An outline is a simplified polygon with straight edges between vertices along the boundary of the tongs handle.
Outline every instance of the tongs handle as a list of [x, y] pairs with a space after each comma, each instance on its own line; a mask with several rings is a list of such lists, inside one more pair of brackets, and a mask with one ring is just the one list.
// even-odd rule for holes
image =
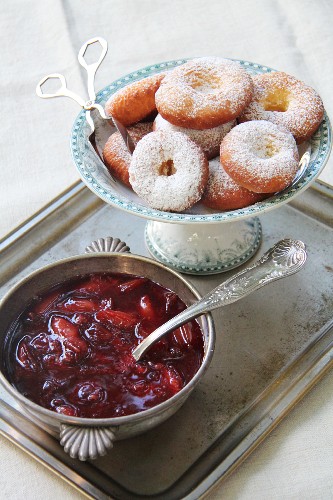
[[[67, 88], [66, 79], [62, 74], [56, 73], [45, 76], [37, 85], [36, 90], [37, 95], [42, 98], [49, 98], [65, 96], [74, 100], [83, 108], [88, 111], [94, 108], [98, 110], [102, 118], [106, 119], [107, 117], [102, 106], [99, 104], [95, 103], [96, 95], [94, 88], [94, 79], [97, 70], [104, 58], [108, 50], [107, 41], [100, 37], [95, 37], [84, 43], [79, 52], [78, 59], [80, 65], [86, 69], [88, 77], [88, 88], [89, 102], [85, 101], [79, 96]], [[88, 46], [93, 44], [98, 43], [102, 46], [102, 51], [97, 62], [89, 64], [85, 61], [84, 56]], [[55, 93], [44, 93], [42, 87], [48, 79], [56, 79], [60, 80], [61, 86]]]
[[[96, 37], [87, 41], [81, 48], [78, 55], [78, 60], [81, 66], [85, 68], [87, 72], [88, 78], [88, 94], [91, 101], [95, 100], [96, 96], [94, 88], [94, 81], [96, 72], [99, 66], [103, 60], [107, 52], [108, 48], [107, 41], [100, 37]], [[98, 109], [101, 116], [106, 119], [111, 118], [116, 128], [121, 135], [126, 146], [131, 155], [135, 148], [134, 142], [124, 126], [117, 120], [113, 117], [109, 116], [106, 116], [104, 109], [97, 104], [94, 106]], [[99, 43], [102, 47], [102, 51], [99, 58], [97, 62], [89, 64], [87, 64], [84, 58], [84, 55], [89, 45], [95, 44], [93, 43]]]
[[[96, 72], [101, 63], [105, 57], [107, 53], [108, 47], [107, 41], [100, 37], [94, 37], [85, 42], [81, 48], [78, 55], [78, 60], [81, 66], [87, 71], [88, 79], [88, 93], [90, 101], [95, 101], [96, 97], [94, 86], [94, 81]], [[99, 58], [96, 63], [87, 64], [84, 58], [85, 53], [89, 45], [94, 45], [92, 44], [98, 43], [102, 46], [102, 51]]]
[[[123, 125], [111, 116], [107, 116], [102, 105], [95, 102], [96, 96], [94, 86], [94, 82], [96, 71], [107, 54], [108, 46], [107, 41], [101, 37], [94, 37], [85, 42], [80, 49], [78, 56], [78, 60], [81, 66], [86, 70], [88, 79], [87, 82], [89, 100], [86, 102], [79, 96], [67, 88], [65, 77], [63, 75], [56, 73], [45, 76], [37, 85], [36, 90], [37, 95], [42, 98], [50, 98], [63, 96], [71, 98], [77, 102], [86, 112], [86, 119], [93, 133], [95, 129], [94, 121], [90, 113], [91, 109], [97, 109], [102, 119], [112, 119], [116, 128], [120, 133], [129, 152], [132, 154], [134, 150], [135, 146], [132, 139]], [[94, 44], [99, 43], [103, 47], [99, 57], [96, 62], [89, 64], [85, 61], [84, 56], [89, 46]], [[60, 79], [61, 87], [54, 93], [43, 93], [42, 87], [48, 79], [53, 79]]]
[[[37, 95], [42, 98], [67, 97], [71, 98], [78, 103], [81, 107], [85, 107], [85, 101], [79, 96], [73, 92], [68, 89], [67, 86], [65, 77], [61, 74], [57, 73], [55, 73], [44, 76], [37, 85], [36, 90]], [[60, 80], [61, 87], [55, 92], [53, 93], [43, 93], [42, 87], [48, 79], [56, 79]]]

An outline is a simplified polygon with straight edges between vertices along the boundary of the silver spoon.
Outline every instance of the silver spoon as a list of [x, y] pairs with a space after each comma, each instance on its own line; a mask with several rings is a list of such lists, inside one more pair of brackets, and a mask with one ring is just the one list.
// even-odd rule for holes
[[267, 284], [278, 279], [291, 275], [299, 271], [304, 265], [306, 261], [307, 255], [304, 243], [298, 240], [284, 239], [276, 244], [262, 256], [260, 260], [255, 263], [251, 266], [239, 272], [221, 284], [198, 301], [176, 316], [155, 330], [134, 349], [132, 354], [137, 362], [144, 355], [151, 345], [158, 341], [160, 338], [191, 320], [205, 313], [220, 307], [237, 301]]

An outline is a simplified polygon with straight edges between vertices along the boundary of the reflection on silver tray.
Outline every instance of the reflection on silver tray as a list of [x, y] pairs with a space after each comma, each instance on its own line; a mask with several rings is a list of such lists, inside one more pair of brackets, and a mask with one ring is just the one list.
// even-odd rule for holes
[[[217, 337], [216, 349], [210, 369], [183, 408], [165, 423], [144, 435], [118, 443], [110, 455], [90, 463], [81, 463], [68, 457], [54, 438], [30, 421], [4, 392], [0, 392], [0, 432], [88, 494], [94, 497], [132, 499], [150, 495], [152, 499], [197, 498], [208, 490], [240, 461], [281, 419], [292, 406], [332, 364], [333, 326], [332, 318], [333, 300], [331, 292], [333, 231], [330, 219], [333, 192], [328, 189], [326, 195], [310, 188], [292, 203], [261, 216], [266, 236], [262, 252], [279, 239], [286, 237], [301, 239], [307, 243], [309, 256], [306, 268], [292, 278], [279, 281], [239, 302], [214, 312]], [[45, 212], [2, 243], [0, 274], [2, 294], [20, 277], [48, 262], [83, 252], [87, 242], [111, 233], [126, 241], [136, 253], [146, 254], [142, 235], [145, 221], [106, 206], [79, 183]], [[203, 294], [222, 281], [221, 275], [190, 279]]]

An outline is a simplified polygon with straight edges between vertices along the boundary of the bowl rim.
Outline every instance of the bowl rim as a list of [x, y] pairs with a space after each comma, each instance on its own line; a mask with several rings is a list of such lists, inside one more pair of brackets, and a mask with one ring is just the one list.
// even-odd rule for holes
[[[18, 391], [15, 386], [11, 384], [0, 368], [0, 383], [8, 393], [35, 414], [38, 413], [55, 420], [60, 424], [69, 424], [90, 427], [118, 427], [123, 424], [130, 424], [139, 421], [144, 420], [157, 415], [175, 404], [189, 393], [199, 381], [207, 369], [211, 361], [215, 345], [215, 338], [216, 334], [212, 314], [209, 312], [203, 314], [207, 322], [208, 340], [203, 359], [200, 367], [193, 377], [181, 390], [170, 398], [155, 406], [137, 413], [118, 417], [101, 418], [76, 417], [57, 413], [33, 402]], [[143, 256], [130, 253], [106, 252], [99, 252], [88, 254], [80, 254], [58, 260], [41, 267], [33, 271], [21, 279], [7, 291], [0, 301], [0, 309], [4, 308], [6, 303], [11, 300], [12, 295], [23, 285], [27, 283], [36, 276], [65, 263], [86, 259], [98, 259], [102, 258], [111, 259], [115, 256], [122, 259], [131, 259], [152, 264], [168, 272], [181, 280], [198, 300], [202, 297], [196, 287], [180, 274], [172, 269], [169, 268], [163, 264]], [[6, 338], [5, 334], [4, 343]]]

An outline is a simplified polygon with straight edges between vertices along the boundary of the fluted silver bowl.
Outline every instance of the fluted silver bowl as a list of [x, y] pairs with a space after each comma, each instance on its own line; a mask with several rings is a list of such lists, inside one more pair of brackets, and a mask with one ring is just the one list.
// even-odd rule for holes
[[[8, 333], [10, 325], [17, 319], [33, 298], [45, 292], [55, 285], [80, 275], [105, 272], [116, 272], [144, 276], [174, 291], [188, 306], [200, 298], [200, 294], [188, 281], [176, 272], [159, 263], [147, 258], [127, 253], [128, 248], [123, 243], [112, 239], [98, 241], [86, 249], [90, 253], [60, 260], [35, 271], [15, 285], [3, 298], [0, 305], [0, 383], [15, 399], [26, 413], [52, 434], [58, 436], [65, 450], [73, 457], [81, 460], [92, 459], [105, 454], [113, 445], [114, 440], [126, 438], [142, 433], [163, 422], [179, 409], [204, 374], [210, 363], [214, 349], [215, 335], [212, 317], [209, 313], [202, 316], [198, 320], [204, 336], [204, 358], [201, 366], [190, 382], [174, 396], [162, 403], [152, 408], [133, 415], [104, 419], [72, 417], [53, 412], [34, 403], [21, 394], [9, 381], [8, 367], [10, 347], [13, 340]], [[111, 251], [123, 253], [109, 253]]]

